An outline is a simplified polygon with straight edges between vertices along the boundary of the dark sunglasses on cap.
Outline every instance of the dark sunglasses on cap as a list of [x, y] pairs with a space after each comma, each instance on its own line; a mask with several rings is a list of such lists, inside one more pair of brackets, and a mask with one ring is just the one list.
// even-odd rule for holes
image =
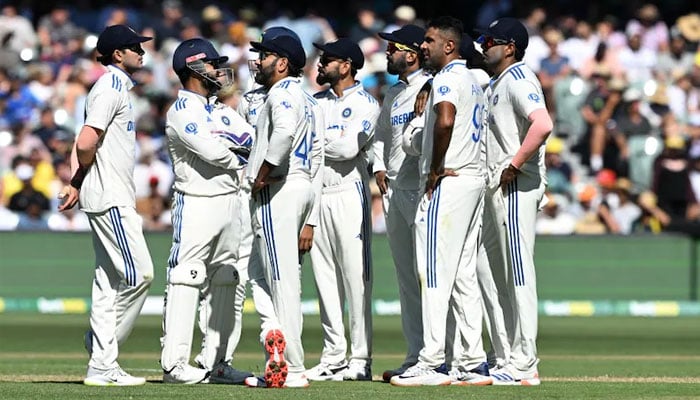
[[476, 41], [479, 44], [485, 49], [488, 49], [495, 46], [500, 45], [506, 45], [513, 42], [506, 40], [502, 39], [498, 39], [493, 37], [481, 35]]
[[397, 51], [416, 52], [415, 50], [410, 47], [407, 46], [399, 43], [393, 42], [388, 42], [387, 49], [388, 53], [393, 53]]
[[143, 55], [146, 53], [145, 52], [141, 46], [140, 44], [134, 44], [130, 46], [128, 46], [123, 48], [123, 50], [129, 50], [139, 55]]

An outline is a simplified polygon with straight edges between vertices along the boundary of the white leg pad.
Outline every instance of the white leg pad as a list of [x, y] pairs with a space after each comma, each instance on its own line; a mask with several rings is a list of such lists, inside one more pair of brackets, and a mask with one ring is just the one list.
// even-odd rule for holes
[[219, 361], [230, 361], [233, 350], [228, 348], [229, 341], [234, 331], [235, 322], [233, 314], [235, 306], [236, 290], [239, 279], [236, 269], [232, 266], [222, 266], [214, 272], [203, 297], [200, 302], [199, 319], [199, 327], [203, 334], [202, 348], [200, 353], [195, 360], [206, 369], [211, 370]]

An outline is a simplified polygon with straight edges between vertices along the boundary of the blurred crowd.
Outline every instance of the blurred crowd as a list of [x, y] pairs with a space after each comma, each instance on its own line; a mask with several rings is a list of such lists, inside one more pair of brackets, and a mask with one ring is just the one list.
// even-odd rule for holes
[[[309, 93], [321, 89], [314, 84], [318, 55], [312, 42], [326, 42], [343, 35], [359, 43], [367, 61], [357, 77], [378, 100], [397, 78], [386, 73], [385, 43], [376, 33], [394, 30], [406, 23], [423, 24], [413, 7], [404, 4], [381, 16], [372, 7], [358, 6], [351, 25], [341, 30], [325, 17], [310, 10], [302, 15], [278, 13], [271, 18], [253, 7], [233, 8], [212, 4], [193, 11], [178, 0], [165, 0], [155, 14], [113, 6], [105, 7], [88, 27], [72, 16], [69, 5], [56, 5], [48, 14], [28, 18], [15, 6], [3, 5], [0, 16], [0, 203], [0, 230], [88, 230], [87, 219], [79, 210], [56, 213], [58, 191], [70, 181], [69, 153], [83, 122], [84, 101], [90, 87], [105, 70], [95, 59], [96, 34], [107, 25], [127, 24], [156, 39], [145, 43], [145, 68], [133, 75], [138, 84], [131, 93], [135, 109], [139, 162], [135, 171], [137, 206], [146, 230], [170, 230], [170, 193], [173, 175], [164, 144], [165, 111], [181, 86], [171, 69], [172, 51], [184, 39], [201, 36], [212, 40], [222, 54], [228, 56], [236, 75], [236, 87], [229, 89], [227, 104], [236, 107], [240, 95], [249, 89], [252, 81], [247, 63], [256, 57], [249, 45], [269, 25], [289, 26], [300, 36], [308, 57], [305, 73]], [[531, 35], [525, 61], [540, 77], [555, 127], [546, 147], [549, 187], [537, 224], [539, 234], [588, 234], [680, 231], [696, 234], [700, 227], [700, 139], [700, 14], [688, 14], [668, 22], [655, 5], [645, 4], [626, 20], [607, 15], [594, 21], [578, 20], [570, 15], [547, 15], [546, 8], [534, 7], [522, 18]], [[512, 13], [510, 1], [486, 1], [478, 11], [476, 24]], [[381, 204], [375, 197], [374, 231], [383, 231]]]

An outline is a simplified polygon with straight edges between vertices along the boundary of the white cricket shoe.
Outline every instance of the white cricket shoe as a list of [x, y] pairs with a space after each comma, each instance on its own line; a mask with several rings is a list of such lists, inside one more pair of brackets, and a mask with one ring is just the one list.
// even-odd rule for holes
[[321, 362], [317, 365], [305, 371], [305, 374], [308, 380], [313, 381], [342, 381], [343, 377], [342, 373], [349, 368], [347, 362], [343, 361], [342, 363], [333, 365], [323, 362]]
[[366, 361], [362, 360], [351, 360], [348, 366], [342, 373], [342, 379], [346, 381], [371, 381], [372, 379], [371, 369], [369, 365]]
[[127, 373], [119, 366], [109, 370], [100, 370], [92, 367], [88, 367], [86, 377], [83, 382], [85, 385], [92, 386], [136, 386], [146, 384], [146, 379], [142, 377], [135, 377]]
[[491, 376], [493, 379], [493, 385], [512, 385], [533, 386], [540, 385], [541, 382], [537, 371], [535, 368], [533, 371], [525, 372], [516, 369], [516, 368], [509, 364], [502, 368], [491, 371]]
[[254, 374], [250, 372], [237, 370], [227, 363], [222, 361], [215, 365], [214, 367], [210, 372], [209, 378], [206, 383], [225, 384], [244, 385], [246, 378], [254, 377]]
[[196, 384], [204, 381], [209, 377], [209, 372], [205, 369], [197, 368], [187, 364], [178, 364], [172, 370], [163, 373], [163, 383], [186, 384]]
[[306, 388], [310, 386], [309, 381], [304, 373], [297, 373], [289, 372], [283, 385], [284, 388]]
[[450, 370], [449, 375], [452, 379], [451, 385], [466, 386], [485, 386], [493, 384], [493, 378], [489, 374], [488, 364], [485, 361], [475, 368], [468, 371], [461, 367], [457, 367]]
[[390, 380], [390, 384], [397, 386], [437, 386], [450, 385], [452, 381], [450, 377], [447, 373], [446, 368], [444, 364], [437, 368], [431, 368], [420, 363], [419, 363], [407, 369], [403, 374], [394, 376]]

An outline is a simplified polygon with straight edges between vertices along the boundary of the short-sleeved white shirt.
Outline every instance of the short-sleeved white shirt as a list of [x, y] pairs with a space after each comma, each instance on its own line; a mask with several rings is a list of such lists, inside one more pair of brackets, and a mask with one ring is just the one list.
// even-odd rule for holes
[[314, 110], [317, 105], [316, 101], [302, 89], [300, 78], [288, 77], [275, 83], [269, 90], [264, 104], [260, 110], [256, 125], [256, 140], [253, 146], [247, 170], [248, 180], [252, 183], [255, 179], [264, 161], [276, 166], [270, 176], [283, 178], [298, 177], [311, 180], [312, 176], [313, 152], [313, 146], [316, 124]]
[[456, 114], [451, 139], [444, 160], [444, 168], [453, 170], [461, 175], [483, 176], [483, 170], [480, 160], [480, 138], [482, 131], [482, 114], [484, 106], [484, 98], [482, 89], [473, 74], [467, 67], [465, 60], [458, 59], [449, 63], [440, 71], [434, 77], [426, 111], [426, 121], [424, 131], [420, 161], [421, 179], [423, 183], [429, 173], [432, 159], [434, 136], [433, 132], [437, 115], [434, 107], [441, 102], [449, 102], [455, 106]]
[[86, 115], [85, 125], [95, 128], [104, 132], [102, 139], [98, 142], [95, 161], [88, 171], [80, 191], [80, 206], [83, 211], [96, 213], [105, 211], [113, 207], [135, 207], [135, 192], [134, 173], [136, 144], [134, 114], [128, 91], [135, 85], [126, 72], [110, 64], [107, 72], [98, 79], [88, 94], [85, 107]]
[[[544, 97], [539, 81], [533, 72], [522, 62], [518, 62], [509, 67], [493, 80], [486, 92], [487, 100], [487, 121], [488, 131], [486, 135], [486, 156], [489, 173], [494, 174], [505, 165], [510, 162], [520, 148], [523, 141], [531, 124], [528, 117], [533, 111], [545, 108]], [[536, 153], [520, 167], [524, 173], [539, 175], [544, 179], [546, 173], [544, 163], [544, 143]]]

